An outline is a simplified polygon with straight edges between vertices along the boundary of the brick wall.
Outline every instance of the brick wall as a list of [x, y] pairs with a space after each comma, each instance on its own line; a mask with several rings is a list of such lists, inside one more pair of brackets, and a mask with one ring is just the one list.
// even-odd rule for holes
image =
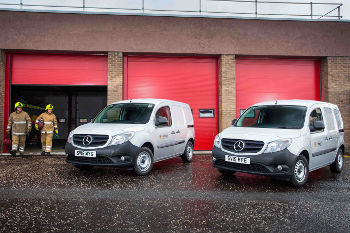
[[232, 124], [232, 120], [235, 118], [236, 106], [235, 78], [235, 55], [221, 55], [219, 59], [219, 117], [220, 115], [219, 123], [220, 131], [228, 127]]
[[332, 103], [337, 104], [341, 112], [344, 124], [346, 149], [349, 153], [350, 143], [350, 57], [328, 57], [322, 60], [322, 65], [323, 93], [324, 101]]
[[122, 52], [108, 52], [108, 77], [107, 98], [107, 104], [122, 100], [123, 88], [123, 56]]
[[3, 138], [4, 130], [3, 126], [4, 120], [4, 101], [5, 93], [4, 95], [5, 89], [5, 54], [2, 49], [1, 51], [0, 49], [0, 153], [3, 152]]

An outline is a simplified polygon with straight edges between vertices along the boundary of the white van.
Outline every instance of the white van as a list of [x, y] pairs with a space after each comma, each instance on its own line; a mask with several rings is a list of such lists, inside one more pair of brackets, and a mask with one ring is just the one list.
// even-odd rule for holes
[[332, 172], [341, 173], [343, 157], [345, 151], [344, 142], [344, 131], [343, 124], [340, 112], [337, 106], [329, 103], [305, 100], [279, 100], [256, 104], [245, 111], [239, 119], [233, 121], [233, 125], [220, 133], [215, 137], [212, 157], [214, 166], [223, 174], [230, 175], [236, 172], [240, 172], [286, 178], [290, 180], [293, 185], [298, 186], [302, 186], [307, 181], [309, 172], [330, 165]]
[[188, 162], [192, 161], [194, 142], [195, 144], [194, 125], [191, 109], [188, 104], [168, 100], [156, 99], [135, 99], [117, 102], [110, 105], [103, 109], [92, 122], [81, 126], [72, 131], [69, 135], [65, 149], [67, 157], [66, 161], [81, 169], [90, 169], [94, 166], [105, 166], [126, 167], [133, 168], [136, 174], [141, 175], [146, 175], [151, 171], [154, 162], [156, 162], [178, 156], [180, 156], [184, 162]]

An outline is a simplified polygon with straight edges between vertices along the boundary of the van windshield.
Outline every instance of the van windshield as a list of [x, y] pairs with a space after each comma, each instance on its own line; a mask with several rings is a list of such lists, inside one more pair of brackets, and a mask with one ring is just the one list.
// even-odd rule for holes
[[151, 114], [155, 104], [141, 103], [122, 103], [120, 104], [116, 104], [110, 105], [105, 108], [98, 114], [93, 123], [109, 123], [130, 124], [144, 124], [148, 122]]
[[306, 107], [302, 106], [282, 105], [269, 105], [265, 106], [253, 106], [246, 110], [238, 120], [234, 126], [241, 127], [268, 128], [294, 129], [300, 129], [303, 127], [305, 118], [306, 111]]

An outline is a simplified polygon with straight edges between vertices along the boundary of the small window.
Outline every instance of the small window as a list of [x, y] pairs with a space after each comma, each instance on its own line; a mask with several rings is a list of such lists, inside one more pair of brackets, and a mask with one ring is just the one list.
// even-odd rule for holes
[[316, 121], [322, 121], [323, 123], [323, 118], [321, 109], [319, 108], [314, 109], [311, 113], [309, 118], [310, 126], [310, 131], [313, 132], [322, 132], [325, 130], [321, 130], [317, 131], [317, 130], [313, 128], [313, 122]]
[[335, 130], [335, 124], [332, 111], [331, 109], [326, 107], [325, 110], [325, 116], [327, 125], [327, 129], [330, 130]]
[[156, 114], [156, 122], [162, 122], [163, 120], [163, 123], [165, 118], [167, 120], [167, 124], [163, 124], [159, 126], [162, 127], [171, 126], [172, 124], [170, 108], [167, 106], [159, 108]]
[[335, 109], [333, 110], [334, 112], [338, 128], [339, 129], [343, 129], [343, 126], [341, 116], [339, 109]]

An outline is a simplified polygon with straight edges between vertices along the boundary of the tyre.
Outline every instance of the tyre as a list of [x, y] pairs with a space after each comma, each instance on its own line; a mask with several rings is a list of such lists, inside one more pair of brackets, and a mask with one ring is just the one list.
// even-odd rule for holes
[[307, 182], [309, 173], [308, 163], [304, 155], [299, 155], [295, 163], [292, 171], [292, 175], [290, 180], [292, 185], [296, 187], [298, 187], [302, 186]]
[[235, 174], [235, 171], [231, 171], [222, 169], [218, 169], [218, 170], [222, 175], [227, 176], [231, 176]]
[[191, 162], [193, 157], [193, 143], [190, 141], [188, 141], [186, 145], [185, 150], [181, 157], [183, 162]]
[[80, 170], [90, 170], [94, 167], [93, 166], [89, 165], [81, 165], [75, 164], [77, 165], [73, 165]]
[[344, 154], [342, 150], [343, 149], [339, 149], [335, 159], [334, 163], [330, 165], [330, 168], [332, 172], [339, 173], [342, 171], [343, 163], [343, 158]]
[[138, 175], [142, 175], [140, 176], [146, 175], [152, 170], [153, 166], [153, 155], [152, 151], [148, 148], [146, 147], [142, 147], [139, 151], [136, 158], [134, 166], [134, 172]]

